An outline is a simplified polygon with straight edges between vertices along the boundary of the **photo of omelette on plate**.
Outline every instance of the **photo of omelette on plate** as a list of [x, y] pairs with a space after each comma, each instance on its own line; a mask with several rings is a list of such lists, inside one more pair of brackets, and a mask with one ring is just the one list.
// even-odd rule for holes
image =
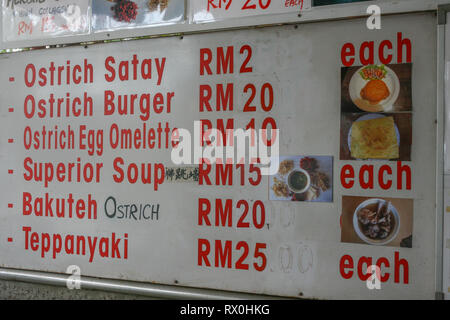
[[352, 157], [358, 159], [394, 159], [399, 158], [399, 135], [394, 122], [394, 118], [375, 115], [376, 116], [367, 115], [369, 119], [356, 121], [352, 125], [350, 133], [350, 149]]

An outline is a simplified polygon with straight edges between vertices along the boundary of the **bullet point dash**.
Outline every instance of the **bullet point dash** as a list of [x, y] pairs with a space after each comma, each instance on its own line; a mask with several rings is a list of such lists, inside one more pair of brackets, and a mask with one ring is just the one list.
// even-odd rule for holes
[[14, 139], [8, 139], [8, 143], [14, 143]]
[[10, 237], [6, 240], [8, 240], [8, 242], [13, 242], [13, 238]]
[[10, 108], [7, 110], [11, 113], [14, 112], [14, 108]]
[[13, 174], [14, 172], [11, 168], [9, 171], [8, 169], [8, 174]]
[[9, 80], [10, 82], [14, 82], [15, 80], [15, 78], [14, 77], [10, 77]]
[[11, 203], [9, 203], [8, 206], [8, 208], [13, 208], [13, 204]]

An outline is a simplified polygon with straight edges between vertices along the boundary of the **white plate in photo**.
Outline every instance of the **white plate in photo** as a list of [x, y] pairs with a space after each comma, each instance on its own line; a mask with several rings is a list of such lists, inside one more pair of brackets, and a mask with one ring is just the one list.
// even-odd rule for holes
[[366, 85], [370, 80], [364, 80], [359, 72], [368, 66], [364, 66], [357, 70], [353, 75], [349, 83], [349, 94], [352, 101], [358, 108], [364, 111], [369, 112], [384, 112], [391, 111], [395, 102], [399, 96], [400, 90], [400, 82], [397, 75], [393, 70], [386, 66], [383, 67], [387, 71], [385, 76], [382, 80], [386, 85], [390, 93], [388, 97], [375, 105], [366, 100], [361, 97], [361, 91]]

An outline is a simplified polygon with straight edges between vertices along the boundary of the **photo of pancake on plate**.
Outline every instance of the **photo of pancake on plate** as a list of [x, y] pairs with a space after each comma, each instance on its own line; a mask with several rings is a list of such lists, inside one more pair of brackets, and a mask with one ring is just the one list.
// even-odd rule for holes
[[351, 128], [351, 156], [357, 159], [395, 159], [399, 157], [399, 141], [393, 117], [381, 117], [372, 119], [357, 121], [354, 122]]
[[408, 112], [401, 112], [397, 113], [341, 113], [340, 134], [340, 160], [384, 160], [397, 161], [395, 160], [407, 161], [411, 161], [412, 139], [412, 113]]
[[341, 70], [341, 112], [403, 112], [412, 110], [411, 83], [411, 64], [394, 64], [390, 65], [377, 64], [373, 65], [350, 67], [343, 67]]

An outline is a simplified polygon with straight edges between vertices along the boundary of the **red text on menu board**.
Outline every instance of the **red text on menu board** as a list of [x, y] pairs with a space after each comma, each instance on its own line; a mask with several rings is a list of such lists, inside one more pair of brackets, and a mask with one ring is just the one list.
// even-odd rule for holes
[[[263, 201], [242, 199], [199, 197], [198, 202], [197, 226], [204, 228], [236, 228], [236, 230], [246, 230], [250, 229], [261, 230], [266, 226], [266, 209]], [[260, 242], [251, 243], [243, 240], [229, 240], [198, 238], [197, 243], [197, 265], [201, 267], [264, 271], [267, 265], [267, 258], [266, 254], [267, 244]], [[234, 46], [211, 48], [201, 48], [199, 52], [200, 62], [200, 68], [199, 73], [202, 79], [213, 78], [217, 75], [232, 74], [236, 73], [242, 76], [253, 73], [254, 68], [252, 63], [253, 49], [251, 45], [246, 44], [239, 47]], [[199, 169], [199, 185], [215, 187], [251, 186], [259, 186], [262, 180], [261, 172], [257, 165], [258, 158], [255, 163], [248, 166], [242, 164], [220, 163], [212, 164], [200, 162]], [[199, 84], [199, 113], [207, 115], [235, 111], [234, 93], [236, 88], [233, 82], [212, 84]], [[257, 86], [253, 83], [249, 82], [241, 89], [246, 97], [243, 105], [238, 107], [243, 112], [251, 117], [256, 112], [270, 112], [274, 106], [274, 90], [271, 82], [266, 82], [261, 86]], [[235, 129], [235, 118], [222, 119], [218, 118], [215, 123], [216, 127], [222, 134], [222, 140], [225, 146], [228, 140], [226, 135], [229, 130]], [[271, 117], [267, 117], [264, 121], [258, 125], [262, 128], [271, 128], [276, 129], [276, 121]], [[212, 121], [205, 118], [201, 120], [203, 133], [214, 127]], [[256, 129], [257, 124], [254, 118], [250, 118], [245, 129]], [[208, 144], [207, 137], [203, 142]]]
[[[162, 163], [143, 160], [139, 163], [130, 160], [126, 151], [168, 150], [174, 146], [171, 136], [177, 129], [172, 127], [169, 121], [147, 121], [160, 114], [171, 114], [176, 92], [162, 86], [167, 68], [167, 57], [151, 57], [130, 53], [126, 58], [118, 59], [115, 55], [108, 56], [99, 64], [91, 63], [88, 58], [73, 58], [62, 61], [44, 60], [37, 62], [28, 62], [21, 70], [24, 90], [20, 116], [24, 125], [22, 138], [23, 146], [27, 153], [18, 164], [22, 168], [8, 167], [8, 173], [12, 178], [20, 177], [26, 185], [40, 186], [44, 194], [31, 191], [22, 192], [22, 216], [42, 219], [89, 221], [95, 222], [99, 217], [99, 210], [108, 204], [113, 207], [106, 214], [107, 218], [149, 219], [150, 211], [152, 217], [159, 214], [159, 204], [152, 205], [120, 204], [110, 196], [103, 207], [94, 193], [89, 192], [84, 196], [75, 193], [55, 194], [58, 184], [83, 185], [99, 185], [109, 177], [113, 183], [133, 185], [148, 185], [156, 192], [165, 181], [165, 168]], [[55, 259], [62, 254], [84, 256], [90, 264], [99, 259], [129, 259], [129, 241], [128, 232], [112, 232], [100, 234], [67, 234], [52, 230], [51, 232], [28, 224], [21, 227], [25, 245], [24, 249], [45, 259]], [[150, 85], [148, 91], [139, 93], [130, 90], [125, 93], [109, 87], [104, 89], [101, 108], [94, 108], [96, 101], [90, 91], [96, 83], [94, 73], [99, 69], [106, 84], [122, 83], [138, 80], [147, 80]], [[111, 118], [116, 117], [103, 127], [92, 126], [88, 120], [97, 117]], [[103, 158], [105, 148], [119, 153], [114, 156]], [[66, 154], [65, 160], [48, 155], [55, 153]], [[120, 121], [125, 118], [135, 118], [137, 123]], [[12, 116], [16, 111], [16, 105], [7, 109]], [[14, 208], [20, 205], [11, 201], [7, 208]], [[12, 74], [8, 80], [13, 86], [16, 78]], [[14, 243], [13, 237], [8, 237], [8, 242]], [[11, 137], [8, 143], [14, 143], [15, 139]], [[72, 89], [80, 87], [80, 92]], [[31, 125], [33, 119], [37, 124]], [[105, 171], [109, 167], [113, 171]]]

